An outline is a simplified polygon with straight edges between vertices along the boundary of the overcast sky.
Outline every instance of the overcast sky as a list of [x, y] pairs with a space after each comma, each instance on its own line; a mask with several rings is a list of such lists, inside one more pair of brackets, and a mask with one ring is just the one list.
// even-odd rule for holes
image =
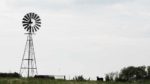
[[0, 57], [1, 55], [0, 64], [0, 72], [19, 72], [22, 57], [27, 37], [24, 33], [26, 33], [22, 26], [22, 19], [26, 13], [33, 12], [37, 13], [40, 17], [42, 21], [42, 26], [38, 32], [33, 36], [34, 42], [35, 52], [37, 60], [38, 74], [62, 75], [66, 75], [67, 78], [72, 77], [76, 75], [82, 75], [87, 78], [90, 77], [94, 80], [98, 75], [103, 77], [106, 73], [119, 71], [122, 67], [131, 66], [150, 65], [150, 2], [149, 0], [0, 0]]

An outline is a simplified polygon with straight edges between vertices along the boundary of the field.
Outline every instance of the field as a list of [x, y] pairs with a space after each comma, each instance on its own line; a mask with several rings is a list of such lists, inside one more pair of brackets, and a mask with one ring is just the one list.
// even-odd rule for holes
[[144, 81], [138, 81], [134, 82], [136, 81], [132, 82], [105, 82], [91, 81], [78, 81], [64, 80], [55, 80], [41, 79], [19, 79], [11, 78], [7, 78], [3, 79], [5, 78], [0, 78], [0, 84], [150, 84], [150, 80]]

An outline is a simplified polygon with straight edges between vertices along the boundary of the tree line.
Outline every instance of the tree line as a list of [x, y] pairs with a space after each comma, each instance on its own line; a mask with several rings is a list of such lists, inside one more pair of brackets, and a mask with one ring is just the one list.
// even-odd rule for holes
[[136, 66], [138, 67], [133, 66], [130, 66], [126, 67], [120, 70], [122, 71], [118, 72], [112, 72], [105, 75], [105, 80], [108, 81], [130, 81], [143, 80], [150, 79], [150, 66]]
[[22, 76], [20, 74], [16, 72], [12, 73], [1, 73], [0, 71], [0, 78], [20, 78]]
[[[119, 72], [114, 72], [108, 73], [105, 75], [105, 79], [104, 80], [107, 81], [122, 81], [122, 82], [126, 81], [130, 81], [145, 80], [150, 79], [150, 66], [136, 66], [138, 67], [133, 66], [130, 66], [122, 68]], [[19, 73], [15, 72], [13, 73], [0, 73], [0, 78], [4, 78], [6, 77], [10, 78], [14, 77], [16, 78], [20, 78], [22, 77]], [[54, 81], [55, 77], [54, 76], [44, 75], [36, 75], [32, 78], [44, 78], [53, 79]], [[71, 80], [83, 81], [90, 80], [90, 77], [89, 79], [85, 79], [82, 75], [80, 76], [76, 76]], [[102, 77], [98, 77], [97, 75], [97, 81], [103, 81], [103, 79]]]

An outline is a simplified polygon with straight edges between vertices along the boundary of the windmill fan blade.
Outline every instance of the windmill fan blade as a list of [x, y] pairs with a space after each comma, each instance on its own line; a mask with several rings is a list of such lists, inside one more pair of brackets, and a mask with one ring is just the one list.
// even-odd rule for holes
[[26, 29], [30, 26], [28, 25], [27, 25], [23, 28]]
[[25, 18], [23, 18], [24, 21], [29, 21]]
[[32, 13], [32, 17], [33, 19], [35, 14], [33, 13]]
[[27, 24], [23, 24], [23, 26], [29, 25]]
[[29, 28], [29, 32], [31, 32], [31, 25]]
[[34, 12], [32, 17], [34, 20], [35, 14]]
[[33, 13], [31, 13], [31, 18], [33, 18]]
[[28, 15], [27, 13], [27, 17], [30, 19], [29, 13]]
[[35, 28], [39, 30], [39, 29], [35, 24]]
[[34, 19], [35, 19], [37, 15], [38, 14], [34, 14], [33, 20]]
[[36, 14], [34, 19], [36, 20], [37, 17], [38, 19], [38, 15]]
[[39, 19], [39, 17], [38, 15], [35, 19], [35, 20]]
[[35, 32], [34, 26], [32, 26], [32, 30]]
[[31, 26], [27, 27], [27, 31], [29, 31], [30, 27]]
[[36, 21], [41, 21], [41, 19], [37, 19]]
[[41, 27], [41, 25], [37, 24], [35, 24], [39, 27]]
[[30, 22], [22, 21], [23, 24], [28, 23]]
[[34, 32], [34, 28], [32, 26], [32, 32]]
[[31, 20], [31, 13], [29, 13], [30, 18]]
[[33, 27], [35, 31], [37, 31], [35, 27], [36, 26]]
[[37, 24], [41, 24], [41, 22], [36, 22]]
[[26, 18], [28, 20], [30, 19], [25, 15], [24, 18]]

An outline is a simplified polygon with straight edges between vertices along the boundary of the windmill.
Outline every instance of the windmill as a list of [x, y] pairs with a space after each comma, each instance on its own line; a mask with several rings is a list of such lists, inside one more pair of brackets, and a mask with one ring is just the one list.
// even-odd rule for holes
[[23, 17], [22, 22], [24, 29], [28, 32], [24, 34], [27, 34], [27, 39], [23, 55], [20, 69], [20, 74], [23, 76], [32, 77], [37, 74], [38, 74], [37, 70], [36, 61], [35, 55], [33, 42], [32, 35], [35, 34], [36, 31], [39, 30], [40, 26], [41, 28], [41, 21], [40, 17], [36, 14], [31, 12], [32, 13], [28, 13]]

